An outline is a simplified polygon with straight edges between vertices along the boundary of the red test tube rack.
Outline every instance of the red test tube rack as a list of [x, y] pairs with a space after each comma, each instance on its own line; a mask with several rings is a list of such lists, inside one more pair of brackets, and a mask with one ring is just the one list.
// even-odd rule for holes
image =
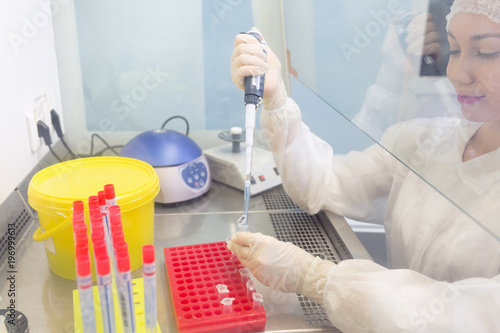
[[[182, 333], [251, 332], [264, 331], [266, 322], [266, 314], [263, 306], [257, 309], [253, 305], [252, 295], [248, 293], [246, 285], [247, 280], [241, 278], [239, 271], [243, 267], [237, 259], [232, 258], [231, 253], [227, 248], [226, 242], [211, 243], [165, 248], [164, 253], [170, 287], [177, 323], [178, 331]], [[216, 286], [221, 284], [227, 286], [228, 292], [226, 297], [233, 298], [231, 311], [226, 311]]]

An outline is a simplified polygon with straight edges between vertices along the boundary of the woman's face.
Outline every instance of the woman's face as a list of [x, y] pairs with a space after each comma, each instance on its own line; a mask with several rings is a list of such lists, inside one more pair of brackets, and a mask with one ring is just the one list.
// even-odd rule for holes
[[483, 15], [468, 13], [459, 13], [454, 16], [449, 27], [448, 38], [450, 45], [450, 57], [447, 69], [447, 75], [454, 87], [460, 103], [463, 116], [470, 121], [479, 122], [500, 121], [500, 24], [495, 23]]

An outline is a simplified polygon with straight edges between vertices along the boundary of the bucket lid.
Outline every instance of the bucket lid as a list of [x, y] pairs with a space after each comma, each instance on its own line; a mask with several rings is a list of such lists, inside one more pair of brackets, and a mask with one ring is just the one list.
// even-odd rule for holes
[[73, 160], [60, 163], [50, 166], [36, 173], [31, 180], [28, 189], [28, 199], [31, 206], [37, 211], [51, 214], [50, 210], [71, 210], [73, 201], [81, 200], [87, 205], [88, 196], [97, 195], [98, 191], [102, 191], [105, 184], [113, 184], [116, 192], [116, 200], [122, 211], [127, 211], [135, 208], [154, 199], [160, 190], [158, 177], [152, 166], [142, 161], [132, 158], [109, 156], [111, 157], [92, 157]]

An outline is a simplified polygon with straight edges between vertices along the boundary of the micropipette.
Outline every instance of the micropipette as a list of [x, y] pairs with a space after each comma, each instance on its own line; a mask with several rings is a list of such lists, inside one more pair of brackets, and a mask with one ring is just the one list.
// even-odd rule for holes
[[[246, 167], [246, 171], [244, 193], [244, 214], [240, 219], [238, 225], [241, 230], [246, 231], [248, 223], [248, 210], [250, 194], [252, 159], [253, 142], [256, 119], [256, 110], [262, 101], [265, 75], [261, 75], [259, 76], [251, 76], [245, 77], [244, 82], [245, 93], [244, 97], [245, 111], [245, 123]], [[251, 35], [258, 39], [262, 45], [266, 45], [260, 40], [261, 36], [257, 31], [251, 30], [246, 33]]]

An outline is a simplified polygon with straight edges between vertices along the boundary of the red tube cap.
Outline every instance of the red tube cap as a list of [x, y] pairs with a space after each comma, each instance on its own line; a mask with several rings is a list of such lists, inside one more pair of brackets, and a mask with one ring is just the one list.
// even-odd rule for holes
[[86, 238], [87, 236], [87, 227], [85, 223], [78, 223], [73, 225], [73, 229], [76, 241], [77, 240], [78, 240], [85, 236]]
[[115, 199], [115, 192], [114, 185], [112, 184], [108, 184], [104, 186], [105, 196], [105, 198], [109, 200], [114, 199]]
[[124, 234], [124, 232], [122, 231], [114, 231], [112, 234], [112, 238], [113, 244], [116, 244], [120, 242], [125, 241]]
[[109, 207], [110, 214], [120, 214], [120, 206], [118, 205], [113, 205]]
[[105, 192], [103, 191], [99, 191], [98, 193], [99, 205], [104, 206], [102, 205], [106, 205], [106, 201]]
[[99, 211], [101, 210], [97, 211], [96, 209], [93, 209], [90, 216], [90, 219], [92, 223], [96, 223], [94, 222], [101, 223], [102, 225], [103, 221], [103, 214]]
[[102, 276], [102, 275], [106, 275], [110, 273], [110, 268], [109, 257], [106, 255], [101, 255], [97, 257], [97, 273]]
[[77, 257], [77, 274], [80, 276], [86, 276], [90, 275], [90, 262], [88, 254], [86, 256], [84, 255]]
[[88, 199], [89, 209], [95, 207], [96, 205], [99, 209], [99, 200], [98, 196], [90, 196]]
[[103, 239], [96, 239], [92, 238], [93, 248], [94, 253], [94, 257], [97, 258], [100, 256], [105, 255], [107, 255], [106, 243], [105, 242]]
[[144, 245], [142, 249], [143, 257], [143, 263], [147, 264], [156, 262], [155, 261], [155, 249], [153, 245], [150, 244]]
[[83, 212], [84, 210], [84, 205], [83, 201], [79, 200], [75, 200], [77, 201], [73, 201], [73, 211], [76, 212], [78, 211]]
[[88, 242], [82, 242], [77, 244], [75, 248], [75, 256], [77, 259], [81, 257], [88, 257], [89, 255], [88, 246]]
[[117, 257], [117, 267], [119, 272], [125, 272], [130, 271], [130, 261], [129, 254], [127, 253], [120, 253]]
[[92, 222], [92, 219], [95, 214], [96, 215], [101, 215], [102, 217], [102, 214], [100, 210], [99, 206], [94, 206], [89, 208], [89, 216]]
[[104, 230], [103, 228], [101, 229], [97, 229], [92, 231], [91, 238], [94, 243], [94, 240], [103, 240], [104, 242], [105, 238]]
[[128, 255], [128, 243], [124, 241], [118, 241], [115, 246], [115, 250], [117, 255], [124, 253], [127, 253]]
[[85, 219], [84, 212], [82, 211], [74, 211], [73, 214], [72, 219], [73, 225], [78, 224], [83, 224], [85, 223]]

